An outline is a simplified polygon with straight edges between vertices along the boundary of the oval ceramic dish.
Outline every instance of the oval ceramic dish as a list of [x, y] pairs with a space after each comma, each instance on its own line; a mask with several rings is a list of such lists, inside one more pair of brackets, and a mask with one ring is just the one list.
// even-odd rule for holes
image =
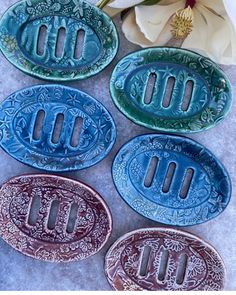
[[0, 190], [0, 210], [1, 214], [0, 223], [0, 235], [11, 246], [24, 254], [34, 258], [54, 262], [66, 262], [80, 260], [95, 254], [103, 247], [111, 233], [112, 225], [112, 221], [110, 211], [101, 196], [91, 188], [80, 182], [57, 176], [51, 175], [22, 175], [14, 178], [5, 183]]
[[118, 37], [116, 29], [112, 21], [109, 16], [95, 6], [84, 1], [64, 0], [23, 0], [10, 7], [8, 11], [3, 16], [0, 23], [0, 49], [8, 60], [19, 69], [26, 73], [36, 77], [48, 80], [59, 81], [78, 80], [87, 78], [102, 71], [112, 61], [116, 54], [118, 49]]
[[225, 282], [225, 269], [224, 264], [221, 258], [214, 248], [196, 236], [186, 232], [173, 229], [163, 228], [144, 228], [128, 233], [115, 242], [106, 255], [105, 269], [108, 280], [111, 285], [115, 290], [138, 291], [146, 290], [153, 291], [169, 290], [170, 291], [207, 291], [222, 290]]
[[40, 85], [18, 91], [10, 96], [1, 104], [0, 115], [0, 144], [3, 149], [13, 157], [20, 161], [33, 167], [50, 171], [68, 171], [77, 170], [92, 166], [103, 159], [111, 150], [115, 141], [116, 133], [115, 125], [111, 116], [102, 104], [85, 93], [73, 88], [57, 85]]
[[146, 49], [132, 53], [124, 58], [118, 63], [113, 72], [110, 83], [110, 91], [114, 102], [121, 112], [134, 122], [148, 128], [167, 132], [184, 133], [198, 132], [212, 127], [226, 116], [232, 104], [232, 92], [230, 82], [222, 70], [214, 63], [210, 60], [196, 53], [187, 50], [172, 48], [159, 47]]
[[205, 222], [219, 215], [226, 207], [230, 201], [231, 193], [231, 182], [227, 172], [220, 162], [211, 152], [201, 145], [194, 141], [187, 138], [176, 136], [160, 134], [151, 134], [137, 137], [133, 139], [121, 148], [114, 161], [112, 169], [113, 177], [116, 188], [124, 200], [136, 211], [146, 217], [158, 222], [170, 225], [181, 226], [189, 226]]

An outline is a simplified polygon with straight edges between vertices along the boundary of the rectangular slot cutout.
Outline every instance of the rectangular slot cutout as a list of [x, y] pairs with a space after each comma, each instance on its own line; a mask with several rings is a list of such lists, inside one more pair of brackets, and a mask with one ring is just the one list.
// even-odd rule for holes
[[187, 82], [185, 88], [184, 96], [183, 98], [183, 102], [181, 107], [182, 111], [188, 111], [191, 101], [193, 92], [194, 82], [190, 80], [188, 81]]
[[159, 159], [155, 156], [151, 159], [149, 166], [148, 167], [148, 168], [146, 176], [144, 183], [144, 186], [147, 187], [151, 187], [153, 182], [154, 178], [156, 172]]
[[59, 142], [63, 126], [64, 119], [64, 115], [62, 114], [58, 114], [56, 118], [56, 120], [53, 132], [52, 139], [52, 143], [57, 144]]
[[180, 258], [179, 264], [178, 266], [176, 278], [176, 282], [178, 285], [182, 285], [184, 281], [187, 267], [188, 257], [186, 254], [182, 254]]
[[32, 226], [35, 226], [36, 225], [39, 213], [41, 204], [40, 196], [35, 195], [32, 200], [29, 214], [28, 219], [28, 224]]
[[151, 248], [150, 246], [145, 246], [142, 253], [141, 258], [140, 270], [139, 271], [140, 276], [145, 277], [147, 275], [148, 271], [148, 267], [150, 254], [152, 249]]
[[168, 193], [170, 189], [172, 182], [173, 178], [176, 168], [176, 163], [172, 162], [168, 167], [167, 173], [165, 179], [164, 184], [162, 190], [164, 193]]
[[187, 197], [193, 178], [194, 174], [194, 170], [192, 168], [188, 168], [190, 169], [187, 169], [185, 175], [183, 184], [181, 189], [180, 196], [183, 200], [184, 199]]
[[46, 44], [47, 28], [47, 26], [43, 25], [39, 28], [39, 30], [37, 44], [37, 53], [39, 56], [43, 56], [45, 52]]
[[169, 77], [167, 81], [166, 89], [165, 92], [163, 101], [162, 105], [164, 108], [168, 108], [170, 105], [171, 101], [174, 88], [175, 84], [175, 78], [173, 77]]
[[76, 220], [77, 220], [78, 206], [76, 203], [73, 203], [71, 206], [69, 217], [67, 225], [67, 230], [66, 228], [67, 233], [72, 233], [74, 231]]
[[56, 44], [56, 50], [55, 54], [57, 58], [62, 58], [64, 54], [65, 41], [66, 37], [66, 29], [63, 27], [61, 27], [58, 31], [57, 39]]
[[152, 102], [154, 90], [155, 90], [155, 86], [157, 78], [157, 75], [155, 73], [151, 73], [149, 76], [146, 87], [144, 101], [145, 104], [148, 105]]
[[81, 29], [79, 30], [78, 30], [76, 38], [75, 48], [74, 53], [74, 58], [76, 59], [80, 59], [82, 56], [84, 47], [85, 31]]
[[33, 139], [36, 140], [40, 140], [42, 135], [42, 131], [45, 118], [45, 112], [42, 110], [40, 110], [37, 114], [34, 126], [33, 135]]
[[60, 202], [58, 200], [54, 200], [51, 204], [51, 205], [48, 221], [48, 225], [47, 223], [48, 229], [52, 230], [55, 229], [56, 222], [58, 213], [59, 212], [59, 208]]
[[161, 255], [161, 259], [158, 272], [158, 280], [160, 281], [164, 281], [166, 276], [168, 263], [169, 257], [169, 252], [167, 250], [163, 250], [162, 254]]
[[71, 139], [71, 143], [70, 143], [72, 147], [78, 147], [79, 143], [80, 143], [80, 139], [83, 126], [83, 118], [79, 117], [78, 116], [75, 120], [74, 126], [73, 129], [73, 133]]

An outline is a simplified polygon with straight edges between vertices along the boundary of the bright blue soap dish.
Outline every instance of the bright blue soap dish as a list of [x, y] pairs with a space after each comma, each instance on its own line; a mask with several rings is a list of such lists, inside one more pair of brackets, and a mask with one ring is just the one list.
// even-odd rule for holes
[[118, 153], [114, 161], [112, 170], [114, 182], [118, 191], [124, 200], [137, 212], [155, 221], [169, 225], [180, 226], [188, 226], [203, 223], [219, 215], [226, 207], [230, 201], [231, 193], [231, 182], [228, 173], [220, 162], [212, 153], [203, 146], [192, 140], [184, 137], [162, 134], [151, 134], [136, 137], [122, 147]]
[[111, 116], [102, 104], [87, 94], [79, 90], [59, 85], [40, 85], [18, 91], [10, 96], [1, 104], [0, 115], [0, 144], [3, 149], [13, 157], [20, 161], [33, 167], [49, 171], [67, 171], [78, 170], [89, 167], [97, 163], [107, 156], [114, 144], [116, 136], [116, 130], [114, 122]]

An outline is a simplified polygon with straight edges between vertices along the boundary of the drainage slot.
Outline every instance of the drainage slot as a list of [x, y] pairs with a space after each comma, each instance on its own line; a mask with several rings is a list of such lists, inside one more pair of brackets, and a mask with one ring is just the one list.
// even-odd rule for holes
[[194, 82], [190, 80], [188, 81], [187, 82], [185, 87], [185, 91], [182, 105], [181, 107], [182, 111], [188, 111], [191, 101], [193, 92]]
[[168, 108], [170, 105], [173, 92], [175, 83], [175, 78], [173, 77], [169, 77], [167, 83], [164, 97], [162, 105], [164, 108]]
[[187, 267], [188, 257], [186, 254], [182, 254], [180, 258], [180, 260], [177, 271], [176, 282], [177, 284], [182, 285], [184, 281]]
[[164, 281], [166, 276], [168, 262], [169, 256], [169, 252], [167, 250], [163, 250], [161, 257], [161, 259], [158, 272], [158, 280], [160, 281]]
[[46, 42], [47, 30], [47, 26], [43, 25], [42, 25], [39, 30], [37, 44], [37, 53], [39, 56], [43, 56], [45, 52]]
[[73, 133], [71, 139], [71, 143], [70, 143], [72, 147], [77, 147], [79, 145], [80, 139], [81, 134], [83, 126], [83, 118], [79, 117], [78, 116], [75, 120], [75, 121], [73, 129]]
[[176, 167], [176, 163], [172, 162], [169, 166], [167, 172], [164, 183], [162, 190], [164, 193], [168, 193], [170, 189], [171, 184], [172, 182]]
[[150, 254], [152, 249], [150, 246], [145, 246], [142, 253], [140, 268], [139, 272], [140, 276], [146, 277], [145, 276], [147, 275], [148, 271], [148, 267]]
[[145, 180], [144, 182], [144, 186], [147, 187], [151, 187], [152, 184], [154, 179], [155, 174], [157, 169], [158, 161], [159, 161], [157, 157], [155, 155], [151, 160], [149, 165]]
[[151, 73], [149, 76], [148, 81], [146, 87], [145, 95], [144, 99], [144, 103], [147, 105], [149, 105], [152, 101], [153, 95], [155, 88], [155, 84], [157, 79], [157, 75], [155, 73]]
[[74, 58], [76, 59], [80, 59], [82, 56], [84, 46], [85, 32], [84, 30], [79, 30], [77, 33], [75, 47], [74, 54]]
[[74, 202], [71, 206], [69, 217], [67, 225], [67, 229], [65, 230], [69, 233], [72, 233], [74, 230], [75, 224], [77, 219], [78, 205], [75, 203]]
[[40, 139], [42, 135], [42, 130], [45, 118], [45, 112], [42, 110], [40, 110], [37, 114], [34, 126], [33, 135], [33, 139], [36, 140], [40, 140]]
[[54, 200], [51, 204], [50, 212], [49, 214], [48, 225], [48, 229], [53, 230], [55, 228], [57, 216], [58, 215], [59, 207], [60, 202], [58, 200]]
[[183, 200], [184, 199], [187, 197], [192, 181], [194, 174], [194, 170], [190, 168], [188, 169], [186, 170], [188, 171], [186, 171], [184, 180], [180, 194], [180, 196]]
[[40, 197], [40, 196], [35, 195], [37, 196], [34, 196], [31, 203], [30, 212], [28, 218], [28, 224], [32, 226], [35, 226], [37, 222], [38, 216], [40, 209], [41, 204]]
[[58, 30], [58, 32], [56, 44], [56, 50], [55, 54], [57, 58], [62, 58], [64, 53], [65, 40], [66, 36], [66, 29], [62, 27]]
[[59, 141], [63, 126], [64, 119], [64, 115], [62, 114], [58, 114], [56, 118], [56, 120], [53, 132], [52, 139], [52, 143], [57, 144]]

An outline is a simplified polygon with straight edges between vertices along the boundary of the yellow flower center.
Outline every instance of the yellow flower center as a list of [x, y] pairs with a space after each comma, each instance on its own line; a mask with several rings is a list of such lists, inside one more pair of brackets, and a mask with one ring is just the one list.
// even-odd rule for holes
[[179, 39], [185, 39], [191, 32], [193, 28], [193, 21], [194, 17], [193, 16], [193, 12], [190, 6], [186, 7], [188, 8], [178, 10], [175, 14], [172, 20], [171, 27], [172, 25], [172, 29], [171, 31], [174, 38]]

